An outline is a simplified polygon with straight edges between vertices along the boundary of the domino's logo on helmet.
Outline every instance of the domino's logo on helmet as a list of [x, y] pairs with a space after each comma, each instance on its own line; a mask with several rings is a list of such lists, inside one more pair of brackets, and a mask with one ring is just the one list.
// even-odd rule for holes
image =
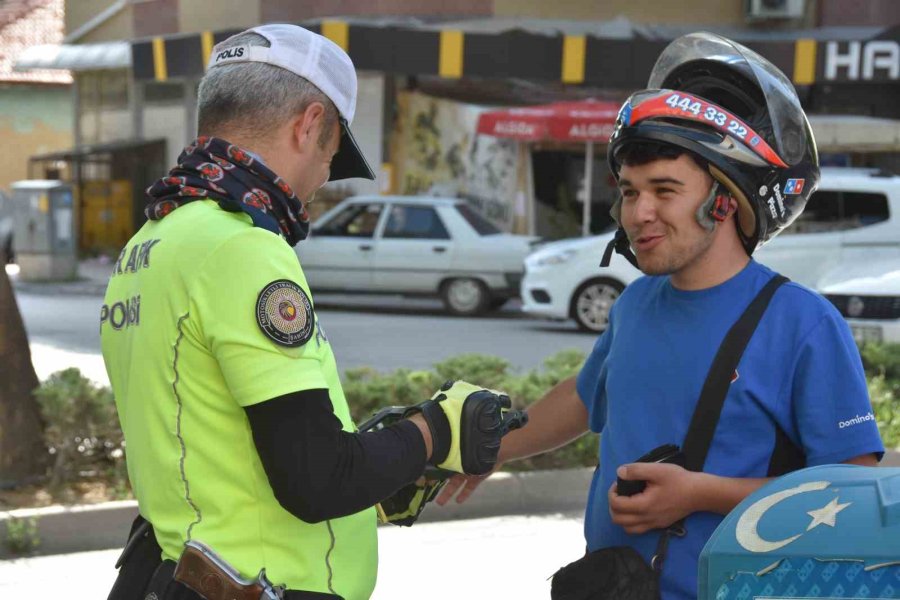
[[630, 125], [631, 119], [632, 108], [630, 103], [626, 102], [620, 109], [617, 116], [616, 122], [616, 126], [619, 127], [619, 126], [626, 127]]

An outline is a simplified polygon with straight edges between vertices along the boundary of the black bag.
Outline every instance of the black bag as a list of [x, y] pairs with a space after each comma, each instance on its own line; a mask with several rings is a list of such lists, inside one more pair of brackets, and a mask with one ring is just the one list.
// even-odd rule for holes
[[[647, 565], [640, 553], [628, 546], [611, 547], [589, 552], [578, 560], [560, 569], [552, 576], [551, 600], [660, 600], [659, 578], [671, 536], [685, 536], [683, 521], [678, 521], [662, 533], [651, 565]], [[696, 471], [702, 471], [730, 384], [731, 378], [759, 322], [776, 290], [789, 279], [777, 274], [762, 289], [727, 334], [716, 354], [704, 384], [685, 439], [683, 449], [686, 469]]]
[[628, 546], [619, 546], [588, 553], [582, 558], [562, 568], [554, 574], [551, 587], [551, 598], [555, 600], [592, 600], [598, 598], [615, 598], [621, 600], [645, 600], [659, 598], [658, 580], [654, 572], [637, 551]]

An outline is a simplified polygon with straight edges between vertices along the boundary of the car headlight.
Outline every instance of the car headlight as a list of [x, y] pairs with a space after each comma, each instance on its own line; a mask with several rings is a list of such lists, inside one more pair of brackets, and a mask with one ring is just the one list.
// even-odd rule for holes
[[576, 256], [577, 252], [572, 249], [562, 251], [539, 258], [535, 262], [535, 266], [548, 266], [566, 263]]

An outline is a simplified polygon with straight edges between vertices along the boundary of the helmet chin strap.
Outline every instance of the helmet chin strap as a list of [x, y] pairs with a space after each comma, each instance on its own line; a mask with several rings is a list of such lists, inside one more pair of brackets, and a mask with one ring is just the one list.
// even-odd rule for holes
[[631, 250], [629, 241], [626, 233], [621, 224], [621, 200], [617, 200], [610, 209], [610, 215], [619, 226], [613, 238], [608, 244], [601, 260], [600, 267], [607, 267], [610, 263], [613, 251], [617, 252], [626, 258], [634, 267], [639, 269], [636, 257]]
[[616, 231], [614, 236], [607, 246], [601, 260], [600, 267], [605, 267], [609, 266], [613, 251], [623, 256], [636, 268], [641, 269], [638, 265], [636, 257], [631, 250], [629, 241], [625, 230], [620, 226]]

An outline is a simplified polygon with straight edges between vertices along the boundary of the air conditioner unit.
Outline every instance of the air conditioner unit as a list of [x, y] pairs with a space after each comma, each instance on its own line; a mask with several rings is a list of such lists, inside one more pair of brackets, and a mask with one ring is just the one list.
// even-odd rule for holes
[[747, 0], [747, 17], [752, 20], [759, 19], [783, 19], [800, 18], [804, 16], [805, 0]]

